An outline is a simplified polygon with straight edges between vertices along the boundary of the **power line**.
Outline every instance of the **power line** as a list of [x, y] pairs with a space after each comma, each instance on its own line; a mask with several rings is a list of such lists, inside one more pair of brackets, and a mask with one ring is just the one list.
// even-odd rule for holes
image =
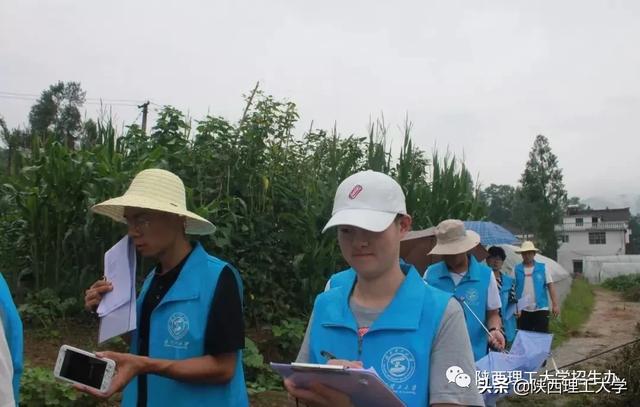
[[[82, 105], [100, 105], [117, 106], [138, 107], [138, 103], [131, 103], [119, 102], [107, 100], [101, 100], [87, 99]], [[36, 97], [23, 95], [7, 95], [0, 91], [0, 98], [12, 100], [36, 101], [40, 98]]]
[[30, 97], [14, 95], [8, 95], [0, 94], [0, 97], [8, 99], [27, 100], [32, 101], [37, 99]]
[[[97, 98], [89, 97], [85, 97], [85, 103], [90, 104], [101, 104], [119, 105], [119, 104], [127, 106], [140, 105], [138, 104], [144, 103], [144, 100], [126, 99]], [[7, 98], [19, 99], [24, 100], [38, 100], [41, 95], [26, 93], [4, 91], [0, 91], [0, 97]]]
[[620, 345], [602, 352], [590, 356], [564, 365], [559, 368], [556, 368], [556, 370], [560, 370], [573, 365], [598, 357], [602, 355], [613, 351], [627, 346], [635, 343], [640, 341], [640, 337], [629, 342]]

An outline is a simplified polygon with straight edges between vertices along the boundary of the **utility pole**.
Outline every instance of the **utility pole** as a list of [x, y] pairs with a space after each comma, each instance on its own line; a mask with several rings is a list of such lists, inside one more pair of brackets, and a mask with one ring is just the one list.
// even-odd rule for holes
[[148, 107], [150, 103], [151, 102], [147, 101], [141, 105], [138, 106], [138, 108], [142, 109], [142, 134], [146, 136], [147, 117], [148, 111]]

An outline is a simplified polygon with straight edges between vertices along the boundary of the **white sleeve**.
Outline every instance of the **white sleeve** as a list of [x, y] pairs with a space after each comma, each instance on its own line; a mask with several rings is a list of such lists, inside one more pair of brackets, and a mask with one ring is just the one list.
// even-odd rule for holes
[[491, 272], [490, 279], [488, 287], [487, 306], [487, 310], [493, 310], [500, 309], [502, 305], [501, 302], [500, 295], [495, 278], [493, 272]]
[[11, 357], [4, 331], [2, 320], [0, 320], [0, 407], [15, 406], [12, 381], [13, 377], [13, 369]]
[[547, 284], [552, 283], [554, 282], [550, 272], [546, 265], [545, 266], [545, 274], [546, 282]]

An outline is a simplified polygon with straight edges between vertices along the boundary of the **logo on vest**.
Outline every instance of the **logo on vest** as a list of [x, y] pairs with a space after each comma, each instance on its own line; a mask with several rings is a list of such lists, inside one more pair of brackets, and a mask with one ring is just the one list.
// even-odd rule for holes
[[394, 383], [402, 383], [411, 379], [415, 372], [416, 364], [414, 355], [410, 351], [403, 347], [393, 347], [384, 354], [382, 358], [381, 369], [385, 377], [390, 381]]
[[187, 333], [189, 329], [189, 320], [187, 316], [183, 313], [175, 312], [177, 313], [172, 314], [168, 321], [168, 330], [170, 334], [175, 340], [179, 340], [183, 338]]
[[475, 288], [471, 288], [466, 291], [465, 300], [470, 306], [473, 305], [477, 305], [478, 302], [480, 297], [478, 292]]

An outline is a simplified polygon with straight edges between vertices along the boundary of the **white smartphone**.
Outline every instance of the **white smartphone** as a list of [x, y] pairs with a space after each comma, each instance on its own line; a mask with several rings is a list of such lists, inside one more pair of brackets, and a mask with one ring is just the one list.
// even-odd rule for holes
[[108, 390], [115, 371], [115, 363], [112, 359], [98, 358], [95, 354], [67, 345], [62, 345], [60, 349], [54, 371], [54, 376], [59, 379], [72, 383], [88, 386], [103, 392]]

